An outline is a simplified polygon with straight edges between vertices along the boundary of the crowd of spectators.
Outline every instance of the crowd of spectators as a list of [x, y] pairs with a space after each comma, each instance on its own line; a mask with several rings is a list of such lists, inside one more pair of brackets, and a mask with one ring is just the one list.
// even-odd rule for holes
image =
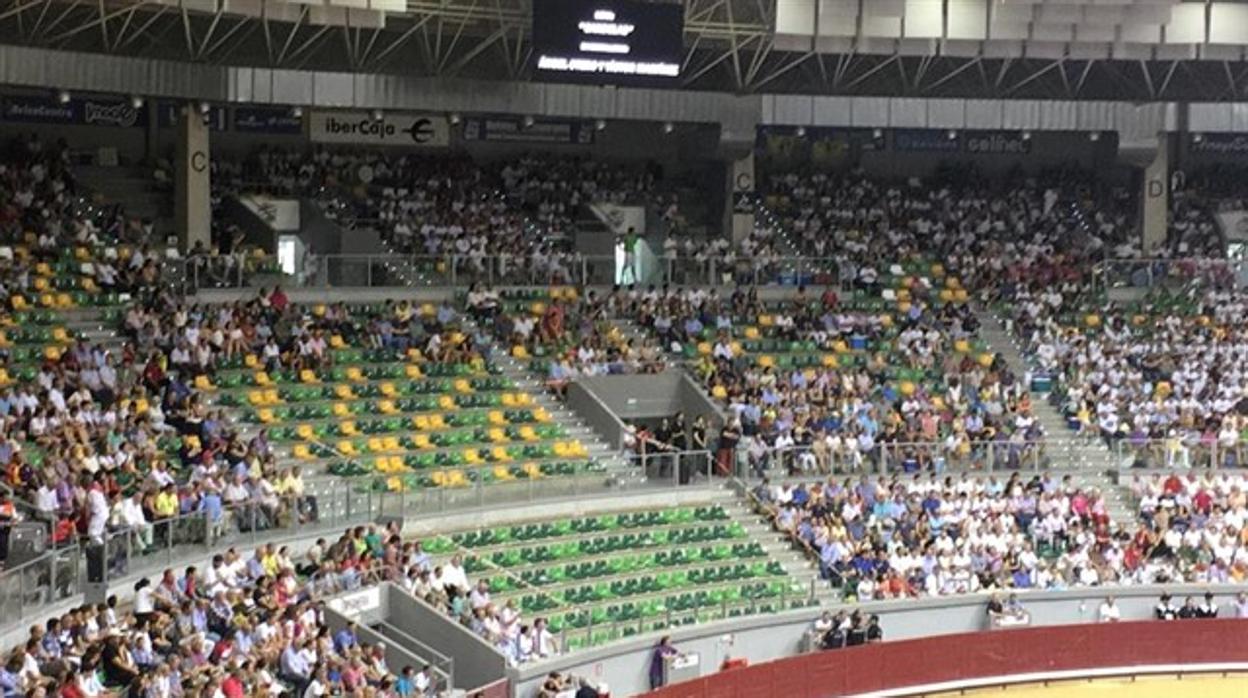
[[1006, 478], [961, 476], [860, 477], [822, 483], [773, 485], [765, 480], [753, 492], [757, 504], [772, 518], [774, 525], [817, 560], [822, 574], [848, 598], [861, 601], [1011, 589], [1054, 589], [1127, 582], [1121, 542], [1115, 535], [1100, 492], [1076, 487], [1068, 475], [1061, 478], [1046, 473], [1028, 478], [1015, 473]]
[[1200, 473], [1172, 473], [1134, 476], [1129, 485], [1138, 502], [1139, 524], [1131, 539], [1130, 556], [1140, 570], [1143, 581], [1168, 582], [1240, 583], [1248, 577], [1248, 518], [1248, 482], [1240, 475], [1224, 471]]
[[1206, 461], [1216, 448], [1220, 465], [1242, 465], [1242, 433], [1248, 425], [1244, 403], [1248, 382], [1243, 366], [1248, 354], [1248, 336], [1243, 328], [1247, 301], [1241, 292], [1205, 287], [1192, 287], [1176, 295], [1157, 294], [1129, 307], [1120, 303], [1099, 303], [1075, 285], [1063, 285], [1032, 293], [1022, 290], [1014, 296], [1013, 322], [1033, 357], [1037, 372], [1056, 377], [1060, 385], [1064, 411], [1076, 429], [1102, 437], [1109, 445], [1122, 444], [1151, 453], [1156, 462], [1183, 467]]
[[372, 527], [351, 529], [331, 544], [320, 539], [302, 555], [292, 556], [286, 548], [263, 544], [248, 557], [231, 548], [214, 555], [208, 567], [187, 567], [179, 574], [169, 568], [155, 581], [145, 578], [135, 584], [133, 603], [126, 607], [111, 596], [106, 603], [82, 606], [32, 626], [27, 641], [13, 650], [0, 670], [0, 695], [90, 698], [123, 694], [148, 698], [179, 696], [238, 698], [245, 696], [295, 696], [306, 698], [334, 695], [386, 698], [429, 697], [443, 688], [429, 666], [393, 669], [386, 664], [386, 646], [363, 641], [354, 622], [332, 631], [325, 621], [321, 600], [331, 595], [399, 577], [422, 564], [418, 544], [402, 542], [397, 529]]
[[[999, 356], [970, 354], [968, 344], [978, 331], [978, 321], [967, 304], [949, 303], [934, 305], [935, 290], [916, 286], [907, 313], [895, 321], [881, 314], [843, 307], [833, 289], [816, 298], [802, 289], [778, 305], [761, 302], [757, 290], [738, 287], [726, 300], [714, 288], [663, 288], [631, 293], [627, 300], [630, 313], [668, 348], [679, 353], [685, 345], [702, 347], [691, 368], [710, 393], [728, 403], [730, 417], [721, 436], [721, 451], [743, 446], [751, 467], [760, 472], [781, 464], [791, 471], [820, 472], [859, 470], [878, 463], [882, 452], [909, 471], [939, 467], [937, 460], [970, 460], [980, 457], [983, 444], [996, 441], [1014, 464], [1043, 432], [1031, 412], [1029, 391]], [[784, 369], [744, 349], [737, 335], [766, 314], [777, 340], [813, 345], [816, 352], [842, 356], [836, 361]], [[870, 347], [860, 362], [844, 352], [852, 343]], [[910, 447], [921, 442], [942, 444], [938, 449]], [[921, 376], [920, 380], [898, 379], [901, 374]]]

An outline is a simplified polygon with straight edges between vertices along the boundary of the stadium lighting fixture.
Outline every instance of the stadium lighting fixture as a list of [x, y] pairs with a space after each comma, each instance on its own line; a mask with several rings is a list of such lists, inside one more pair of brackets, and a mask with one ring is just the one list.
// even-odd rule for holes
[[1099, 141], [1101, 136], [1100, 132], [1094, 131], [1089, 134], [1089, 140], [1093, 142]]
[[1032, 136], [1032, 135], [1031, 131], [1023, 131], [1021, 135], [1022, 139], [1026, 141], [1027, 140], [1031, 140]]
[[675, 130], [675, 126], [671, 121], [664, 123], [663, 128], [663, 132], [666, 134], [671, 134]]
[[799, 138], [804, 138], [806, 135], [806, 130], [804, 126], [799, 126], [796, 130], [796, 136]]
[[523, 127], [527, 129], [532, 127], [534, 125], [535, 121], [534, 117], [530, 115], [526, 115], [523, 120]]
[[448, 118], [451, 125], [455, 125], [459, 124], [462, 119], [461, 115], [458, 113], [451, 113]]
[[594, 125], [595, 130], [602, 131], [606, 129], [607, 125], [606, 120], [602, 119], [597, 119]]
[[303, 110], [301, 106], [293, 106], [290, 112], [293, 117], [297, 118], [301, 118], [303, 114]]
[[950, 129], [947, 133], [947, 137], [949, 140], [953, 140], [957, 138], [957, 130]]
[[379, 109], [374, 109], [371, 114], [373, 121], [382, 121], [384, 117], [383, 112]]
[[137, 110], [142, 108], [144, 104], [144, 98], [139, 95], [133, 95], [131, 98], [131, 106]]
[[60, 104], [66, 104], [70, 102], [71, 98], [70, 93], [66, 90], [61, 90], [58, 94], [58, 100]]

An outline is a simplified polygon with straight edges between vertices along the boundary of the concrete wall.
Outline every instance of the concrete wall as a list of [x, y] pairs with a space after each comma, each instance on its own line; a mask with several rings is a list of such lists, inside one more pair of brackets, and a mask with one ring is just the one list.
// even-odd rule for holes
[[[672, 643], [683, 652], [700, 654], [702, 676], [716, 671], [726, 658], [746, 658], [752, 664], [787, 657], [802, 651], [804, 637], [821, 609], [805, 609], [671, 630]], [[650, 633], [604, 647], [527, 666], [513, 673], [516, 698], [531, 698], [548, 671], [569, 673], [606, 683], [614, 695], [628, 696], [647, 691], [650, 651], [663, 633]], [[864, 612], [880, 614], [885, 640], [986, 630], [985, 593], [959, 597], [875, 602], [858, 605]], [[1162, 586], [1150, 586], [1134, 588], [1081, 590], [1064, 592], [1042, 592], [1019, 595], [1036, 625], [1056, 625], [1095, 622], [1098, 608], [1107, 593], [1115, 594], [1124, 620], [1149, 618]], [[1223, 616], [1230, 616], [1229, 603], [1244, 586], [1225, 586], [1214, 589]], [[1188, 593], [1200, 601], [1206, 587], [1178, 586], [1168, 589], [1179, 604]]]
[[454, 658], [455, 682], [461, 686], [480, 686], [506, 678], [506, 659], [486, 642], [435, 608], [414, 597], [395, 585], [386, 585], [384, 589], [386, 600], [386, 621], [445, 655]]
[[683, 411], [691, 421], [694, 416], [704, 413], [709, 419], [715, 415], [714, 405], [695, 389], [691, 390], [686, 384], [687, 378], [683, 372], [674, 370], [652, 375], [597, 376], [579, 379], [578, 383], [586, 390], [593, 393], [603, 405], [624, 420], [642, 419], [669, 416]]

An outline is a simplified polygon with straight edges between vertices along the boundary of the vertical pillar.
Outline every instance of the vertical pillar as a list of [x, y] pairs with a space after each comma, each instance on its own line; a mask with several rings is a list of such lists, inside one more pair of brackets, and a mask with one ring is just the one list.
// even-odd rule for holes
[[178, 136], [175, 161], [175, 223], [177, 227], [180, 247], [185, 253], [201, 242], [206, 249], [211, 245], [210, 207], [209, 130], [202, 117], [192, 104], [180, 106], [178, 114]]
[[1158, 133], [1154, 156], [1145, 168], [1143, 180], [1142, 203], [1142, 229], [1143, 233], [1142, 248], [1146, 256], [1150, 256], [1162, 248], [1165, 244], [1168, 232], [1168, 218], [1170, 202], [1170, 166], [1171, 146], [1169, 133]]
[[730, 224], [731, 238], [734, 246], [750, 235], [753, 230], [755, 221], [754, 199], [755, 193], [755, 157], [752, 148], [747, 154], [734, 160], [731, 165], [728, 185], [730, 212]]

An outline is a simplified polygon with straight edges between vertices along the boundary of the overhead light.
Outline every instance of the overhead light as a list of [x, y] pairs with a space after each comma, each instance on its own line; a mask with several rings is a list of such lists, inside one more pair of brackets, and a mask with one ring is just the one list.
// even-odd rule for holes
[[796, 130], [796, 136], [799, 138], [804, 138], [806, 134], [806, 130], [804, 126], [799, 126]]
[[292, 117], [297, 118], [301, 118], [303, 114], [303, 110], [301, 106], [296, 105], [291, 108], [290, 112]]
[[1101, 135], [1099, 131], [1094, 131], [1089, 134], [1089, 141], [1096, 142], [1100, 140]]
[[1029, 131], [1023, 131], [1021, 135], [1022, 139], [1026, 141], [1026, 140], [1030, 140], [1032, 137], [1032, 133]]
[[131, 98], [131, 104], [133, 108], [137, 110], [142, 108], [144, 104], [144, 100], [142, 96], [138, 95], [133, 95]]
[[957, 138], [957, 131], [952, 129], [947, 131], [947, 137], [949, 140], [953, 140]]
[[526, 115], [523, 120], [523, 127], [527, 129], [532, 127], [534, 125], [535, 121], [534, 117], [530, 115]]
[[879, 128], [875, 128], [872, 133], [873, 138], [878, 139], [883, 137], [883, 130]]
[[66, 90], [61, 90], [57, 96], [59, 103], [63, 104], [67, 104], [71, 101], [71, 97], [70, 93]]
[[451, 113], [448, 118], [450, 123], [453, 125], [456, 125], [460, 123], [462, 119], [460, 113]]
[[607, 126], [606, 120], [602, 119], [597, 119], [594, 125], [595, 130], [599, 131], [603, 131]]
[[384, 113], [379, 109], [374, 109], [371, 114], [373, 121], [382, 121], [384, 117]]
[[664, 123], [663, 127], [663, 131], [665, 134], [669, 134], [673, 132], [675, 128], [675, 126], [671, 121]]
[[1192, 142], [1199, 143], [1203, 142], [1204, 138], [1203, 133], [1195, 133], [1192, 137]]
[[206, 101], [204, 101], [199, 103], [199, 111], [203, 114], [208, 114], [211, 109], [211, 105]]

